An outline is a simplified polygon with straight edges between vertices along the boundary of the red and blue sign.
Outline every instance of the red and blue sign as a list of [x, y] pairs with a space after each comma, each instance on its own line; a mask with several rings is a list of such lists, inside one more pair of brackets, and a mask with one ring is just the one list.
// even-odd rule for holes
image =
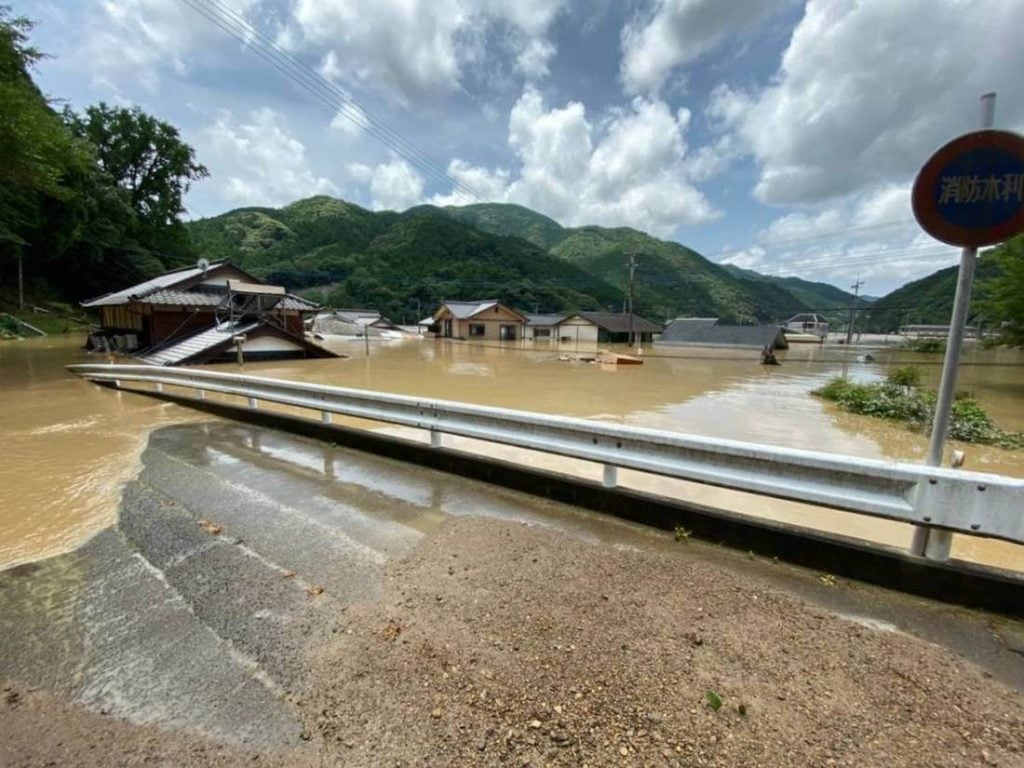
[[936, 239], [956, 246], [975, 247], [1000, 243], [1024, 230], [1024, 137], [1008, 131], [983, 130], [961, 136], [942, 147], [929, 159], [918, 175], [914, 185], [912, 199], [914, 215], [922, 227]]

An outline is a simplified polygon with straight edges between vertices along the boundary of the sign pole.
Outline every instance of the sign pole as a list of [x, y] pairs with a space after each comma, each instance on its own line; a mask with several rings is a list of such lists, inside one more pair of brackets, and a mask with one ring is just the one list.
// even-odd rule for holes
[[[977, 257], [977, 247], [969, 246], [962, 249], [952, 316], [926, 463], [930, 466], [941, 466], [945, 441], [949, 425], [964, 332], [968, 314], [972, 287]], [[948, 560], [952, 542], [952, 533], [923, 526], [916, 526], [914, 532], [910, 553], [934, 560]], [[995, 93], [986, 93], [981, 98], [981, 130], [994, 128]]]

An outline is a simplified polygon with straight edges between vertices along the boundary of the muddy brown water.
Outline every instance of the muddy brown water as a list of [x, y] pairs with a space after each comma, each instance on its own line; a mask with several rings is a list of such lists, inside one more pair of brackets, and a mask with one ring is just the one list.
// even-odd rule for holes
[[[863, 457], [922, 461], [928, 439], [891, 423], [840, 412], [807, 394], [832, 376], [845, 373], [856, 378], [875, 379], [896, 365], [920, 364], [927, 384], [937, 384], [942, 357], [907, 353], [896, 349], [849, 349], [797, 344], [780, 356], [783, 366], [760, 367], [756, 351], [649, 348], [642, 366], [603, 366], [558, 359], [576, 349], [559, 350], [546, 344], [498, 346], [427, 340], [374, 343], [367, 357], [362, 342], [327, 341], [350, 359], [245, 364], [245, 373], [507, 407]], [[161, 426], [211, 419], [208, 415], [145, 397], [98, 388], [67, 374], [65, 364], [102, 360], [80, 351], [80, 337], [50, 338], [0, 344], [0, 429], [4, 458], [0, 465], [0, 568], [67, 550], [115, 520], [121, 485], [138, 472], [139, 458], [150, 430]], [[623, 485], [904, 547], [912, 534], [906, 525], [625, 471], [619, 474]], [[1024, 351], [967, 349], [958, 385], [972, 391], [1003, 428], [1024, 431]], [[959, 536], [954, 541], [954, 556], [1024, 571], [1024, 548], [999, 541]], [[1024, 478], [1024, 454], [990, 447], [953, 445], [968, 451], [967, 469]], [[492, 445], [487, 454], [599, 479], [600, 466]], [[481, 450], [475, 441], [446, 438], [446, 444]], [[409, 430], [376, 425], [391, 432], [421, 438]], [[237, 372], [232, 365], [213, 369]], [[868, 352], [875, 361], [862, 362]]]

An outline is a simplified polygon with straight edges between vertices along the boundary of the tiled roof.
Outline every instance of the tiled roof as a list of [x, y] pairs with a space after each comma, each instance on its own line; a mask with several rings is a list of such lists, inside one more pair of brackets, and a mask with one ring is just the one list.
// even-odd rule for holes
[[666, 327], [659, 341], [655, 341], [656, 345], [741, 347], [761, 348], [768, 346], [775, 348], [787, 348], [788, 344], [781, 329], [776, 326], [731, 326], [703, 323], [696, 323], [690, 318], [676, 319]]
[[481, 300], [477, 301], [461, 302], [453, 301], [445, 302], [441, 308], [447, 308], [454, 318], [459, 319], [468, 319], [478, 314], [499, 304], [499, 300]]
[[[207, 290], [178, 291], [167, 289], [152, 292], [134, 300], [147, 304], [196, 307], [201, 306], [208, 306], [215, 307], [224, 304], [227, 295], [225, 291]], [[320, 306], [292, 294], [286, 294], [277, 307], [288, 310], [309, 311], [316, 311]]]
[[[581, 312], [577, 315], [612, 333], [626, 333], [630, 331], [630, 315], [626, 313], [594, 312]], [[634, 314], [632, 324], [632, 333], [658, 333], [662, 331], [663, 327], [644, 318]]]
[[106, 306], [124, 304], [155, 291], [171, 287], [203, 275], [203, 273], [224, 266], [225, 262], [217, 262], [209, 265], [205, 270], [198, 267], [189, 267], [171, 271], [130, 287], [97, 298], [82, 302], [81, 306], [86, 307]]
[[527, 326], [533, 326], [552, 327], [558, 325], [568, 317], [564, 314], [524, 314], [527, 320]]

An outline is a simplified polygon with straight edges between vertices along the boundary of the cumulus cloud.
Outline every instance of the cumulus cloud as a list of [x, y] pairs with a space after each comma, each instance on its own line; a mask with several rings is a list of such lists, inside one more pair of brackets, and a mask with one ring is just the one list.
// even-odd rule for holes
[[910, 184], [885, 184], [810, 209], [783, 214], [758, 233], [756, 244], [741, 250], [725, 251], [718, 256], [720, 261], [770, 274], [825, 281], [846, 288], [858, 277], [864, 280], [866, 293], [883, 294], [907, 281], [956, 262], [958, 251], [934, 240], [923, 233], [913, 219], [910, 210]]
[[402, 159], [397, 158], [376, 167], [370, 180], [371, 206], [377, 210], [393, 210], [402, 211], [423, 201], [424, 181], [421, 175]]
[[[159, 86], [159, 65], [168, 62], [179, 75], [187, 71], [188, 54], [196, 48], [224, 41], [224, 33], [205, 18], [179, 0], [90, 0], [83, 33], [82, 57], [99, 82], [110, 82], [110, 78], [128, 75], [136, 79], [151, 91]], [[255, 8], [261, 0], [232, 0], [232, 9], [244, 16]]]
[[415, 100], [440, 91], [459, 88], [466, 63], [479, 59], [479, 34], [491, 27], [506, 31], [520, 70], [529, 78], [544, 77], [555, 48], [545, 34], [565, 4], [565, 0], [525, 0], [521, 2], [502, 2], [498, 0], [296, 0], [290, 25], [280, 38], [297, 47], [300, 39], [315, 49], [326, 50], [320, 71], [338, 81], [383, 87], [403, 100]]
[[783, 5], [775, 0], [658, 0], [650, 11], [635, 18], [623, 28], [621, 39], [622, 55], [621, 76], [628, 93], [657, 92], [673, 70], [695, 60], [718, 45], [727, 37], [752, 27]]
[[291, 132], [284, 116], [269, 108], [259, 108], [240, 118], [227, 111], [222, 112], [215, 121], [200, 132], [196, 148], [210, 168], [212, 180], [225, 200], [248, 205], [283, 205], [300, 198], [318, 194], [339, 194], [339, 188], [331, 179], [318, 175], [311, 170], [306, 158], [306, 147]]
[[983, 92], [998, 90], [1002, 125], [1024, 125], [1024, 50], [1016, 36], [1020, 12], [1018, 0], [990, 0], [972, 11], [960, 3], [929, 0], [808, 0], [803, 17], [793, 32], [779, 69], [766, 88], [746, 90], [722, 86], [714, 92], [708, 113], [736, 136], [761, 168], [753, 194], [769, 204], [806, 204], [851, 194], [886, 183], [906, 183], [935, 148], [953, 136], [976, 127], [977, 99]]
[[[514, 202], [537, 210], [567, 225], [597, 224], [609, 226], [632, 226], [660, 236], [671, 236], [679, 227], [712, 221], [721, 215], [688, 180], [686, 134], [691, 114], [686, 110], [671, 111], [664, 102], [637, 97], [628, 108], [616, 110], [596, 125], [588, 119], [584, 105], [576, 101], [548, 109], [538, 91], [528, 87], [510, 112], [508, 141], [520, 164], [514, 174], [505, 169], [491, 170], [456, 160], [449, 165], [449, 173], [485, 199], [498, 202]], [[464, 204], [469, 201], [454, 193], [433, 197], [435, 204]]]

